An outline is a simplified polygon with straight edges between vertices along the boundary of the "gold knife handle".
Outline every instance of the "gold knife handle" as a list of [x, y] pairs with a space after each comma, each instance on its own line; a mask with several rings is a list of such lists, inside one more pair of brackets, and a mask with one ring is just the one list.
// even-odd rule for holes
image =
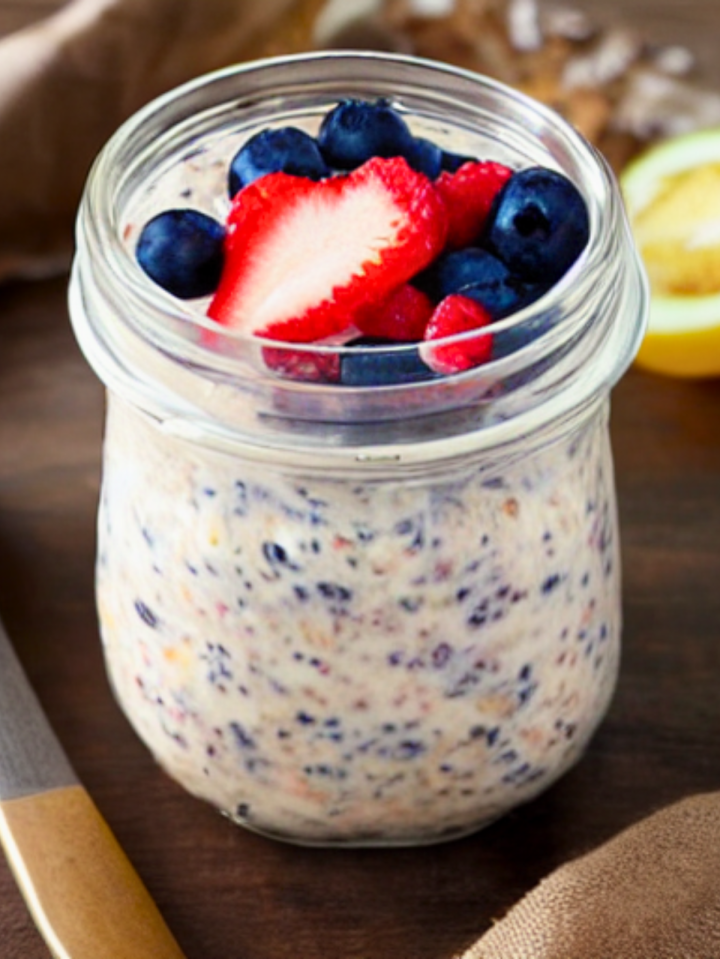
[[183, 954], [147, 891], [83, 786], [73, 785], [0, 802], [0, 838], [24, 898], [54, 959], [184, 959]]

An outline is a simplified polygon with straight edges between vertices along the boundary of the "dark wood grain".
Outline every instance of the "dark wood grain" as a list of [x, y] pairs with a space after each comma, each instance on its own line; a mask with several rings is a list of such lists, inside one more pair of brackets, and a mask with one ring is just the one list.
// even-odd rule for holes
[[[156, 767], [114, 704], [104, 675], [93, 605], [94, 530], [103, 410], [103, 393], [75, 345], [67, 320], [64, 279], [0, 289], [0, 610], [28, 673], [77, 770], [149, 888], [190, 959], [278, 959], [304, 957], [447, 959], [472, 941], [549, 870], [597, 844], [662, 805], [693, 792], [720, 789], [720, 641], [720, 381], [681, 382], [632, 370], [614, 393], [612, 425], [623, 536], [625, 647], [620, 683], [611, 711], [584, 760], [551, 791], [472, 838], [436, 847], [390, 851], [305, 850], [265, 840], [236, 828], [183, 792]], [[716, 24], [716, 0], [624, 0], [613, 5], [648, 31], [656, 25], [672, 38], [704, 50]], [[36, 933], [4, 863], [0, 862], [0, 954], [3, 959], [47, 959], [47, 950]]]

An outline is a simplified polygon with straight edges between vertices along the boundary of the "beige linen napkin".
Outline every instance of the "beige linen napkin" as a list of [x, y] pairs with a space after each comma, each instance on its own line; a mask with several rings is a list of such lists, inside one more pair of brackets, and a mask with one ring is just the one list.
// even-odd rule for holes
[[[303, 21], [321, 4], [316, 0], [73, 0], [42, 19], [0, 40], [0, 279], [15, 275], [42, 275], [67, 266], [72, 250], [72, 224], [88, 170], [97, 151], [123, 120], [151, 98], [196, 75], [270, 49], [270, 30], [276, 49], [291, 50], [294, 44], [293, 30], [302, 35]], [[2, 24], [4, 0], [0, 0], [0, 20]]]
[[707, 793], [687, 798], [650, 816], [587, 855], [562, 866], [545, 879], [460, 958], [465, 959], [718, 959], [720, 955], [720, 793]]
[[[501, 0], [458, 0], [456, 15], [445, 16], [453, 3], [423, 0], [422, 10], [433, 9], [431, 18], [413, 17], [410, 0], [388, 0], [389, 19], [379, 21], [380, 0], [365, 0], [352, 8], [369, 14], [364, 20], [345, 16], [340, 0], [166, 0], [38, 0], [27, 9], [58, 9], [30, 26], [0, 40], [0, 278], [43, 274], [68, 265], [72, 246], [72, 225], [87, 171], [97, 151], [122, 120], [150, 98], [195, 75], [261, 53], [289, 52], [309, 46], [315, 16], [322, 10], [326, 13], [314, 38], [322, 42], [342, 34], [347, 42], [372, 37], [372, 44], [407, 47], [395, 31], [405, 18], [415, 27], [413, 51], [430, 53], [421, 43], [448, 44], [447, 36], [468, 38], [470, 27], [488, 37], [486, 16], [495, 14]], [[461, 959], [720, 959], [720, 797], [719, 793], [692, 797], [651, 816], [593, 852], [558, 869], [530, 893], [472, 947]], [[705, 119], [718, 109], [717, 98], [702, 101]], [[0, 32], [3, 27], [3, 6], [14, 6], [0, 0]]]

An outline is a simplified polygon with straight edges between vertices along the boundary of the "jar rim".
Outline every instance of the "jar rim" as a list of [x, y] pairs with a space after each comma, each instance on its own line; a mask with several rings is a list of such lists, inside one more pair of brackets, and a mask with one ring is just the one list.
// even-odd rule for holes
[[[403, 383], [387, 387], [354, 387], [283, 380], [264, 384], [273, 394], [284, 393], [280, 408], [290, 406], [293, 425], [302, 406], [311, 411], [299, 421], [324, 420], [322, 405], [344, 396], [348, 407], [346, 420], [372, 423], [426, 412], [428, 398], [434, 393], [433, 414], [444, 406], [486, 404], [487, 410], [470, 425], [470, 431], [484, 431], [483, 444], [504, 439], [588, 403], [611, 388], [630, 363], [643, 335], [647, 311], [647, 288], [612, 174], [603, 158], [555, 112], [502, 83], [453, 66], [404, 55], [349, 51], [325, 51], [247, 62], [199, 77], [151, 101], [121, 126], [103, 149], [91, 170], [78, 217], [76, 262], [73, 278], [86, 295], [71, 298], [73, 323], [89, 360], [111, 389], [119, 384], [111, 363], [99, 363], [98, 351], [119, 352], [120, 366], [126, 366], [123, 346], [107, 327], [121, 322], [158, 355], [173, 356], [176, 363], [192, 367], [225, 386], [246, 369], [249, 355], [255, 362], [265, 348], [288, 349], [289, 344], [228, 330], [190, 305], [174, 299], [144, 277], [121, 236], [120, 207], [127, 199], [131, 178], [147, 174], [153, 149], [164, 149], [181, 126], [191, 138], [199, 123], [216, 123], [224, 105], [275, 103], [282, 99], [271, 77], [279, 72], [304, 73], [305, 91], [319, 74], [323, 90], [379, 86], [393, 70], [403, 73], [396, 96], [412, 104], [420, 89], [425, 102], [447, 105], [450, 96], [472, 114], [482, 96], [504, 107], [504, 134], [519, 115], [557, 168], [570, 164], [581, 182], [571, 176], [587, 201], [592, 227], [588, 246], [565, 276], [536, 302], [484, 329], [491, 334], [538, 323], [545, 317], [556, 316], [553, 328], [506, 358], [425, 384]], [[578, 358], [593, 372], [579, 377], [559, 368], [549, 387], [537, 385], [547, 370], [548, 356], [571, 354], [582, 337], [582, 326], [591, 327], [582, 303], [597, 293], [598, 284], [624, 297], [613, 317], [597, 303], [594, 348]], [[491, 392], [498, 382], [505, 384], [544, 363], [538, 382], [531, 383], [532, 403], [500, 410]], [[320, 344], [291, 344], [293, 352], [340, 356], [350, 348]], [[338, 68], [361, 79], [351, 83], [331, 78]], [[436, 341], [439, 346], [472, 338], [472, 332]], [[214, 349], [199, 341], [198, 330], [215, 338]], [[394, 401], [393, 414], [384, 418], [382, 405], [389, 398]], [[392, 348], [398, 355], [416, 347], [400, 346]], [[152, 392], [151, 371], [143, 392]], [[270, 442], [283, 444], [289, 439], [276, 436]], [[262, 446], [269, 437], [255, 435]]]

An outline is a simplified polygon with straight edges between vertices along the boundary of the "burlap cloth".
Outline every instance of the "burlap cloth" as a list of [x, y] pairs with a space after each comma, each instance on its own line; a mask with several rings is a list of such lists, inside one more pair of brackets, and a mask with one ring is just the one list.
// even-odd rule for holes
[[[121, 121], [151, 97], [195, 75], [257, 54], [305, 49], [311, 39], [310, 25], [324, 4], [319, 0], [79, 0], [65, 4], [45, 0], [50, 15], [0, 40], [0, 279], [22, 275], [39, 275], [66, 267], [71, 256], [73, 219], [86, 174], [96, 152]], [[556, 870], [488, 931], [461, 959], [720, 959], [720, 793], [691, 797], [649, 817], [598, 849]], [[0, 30], [4, 2], [0, 0]]]

